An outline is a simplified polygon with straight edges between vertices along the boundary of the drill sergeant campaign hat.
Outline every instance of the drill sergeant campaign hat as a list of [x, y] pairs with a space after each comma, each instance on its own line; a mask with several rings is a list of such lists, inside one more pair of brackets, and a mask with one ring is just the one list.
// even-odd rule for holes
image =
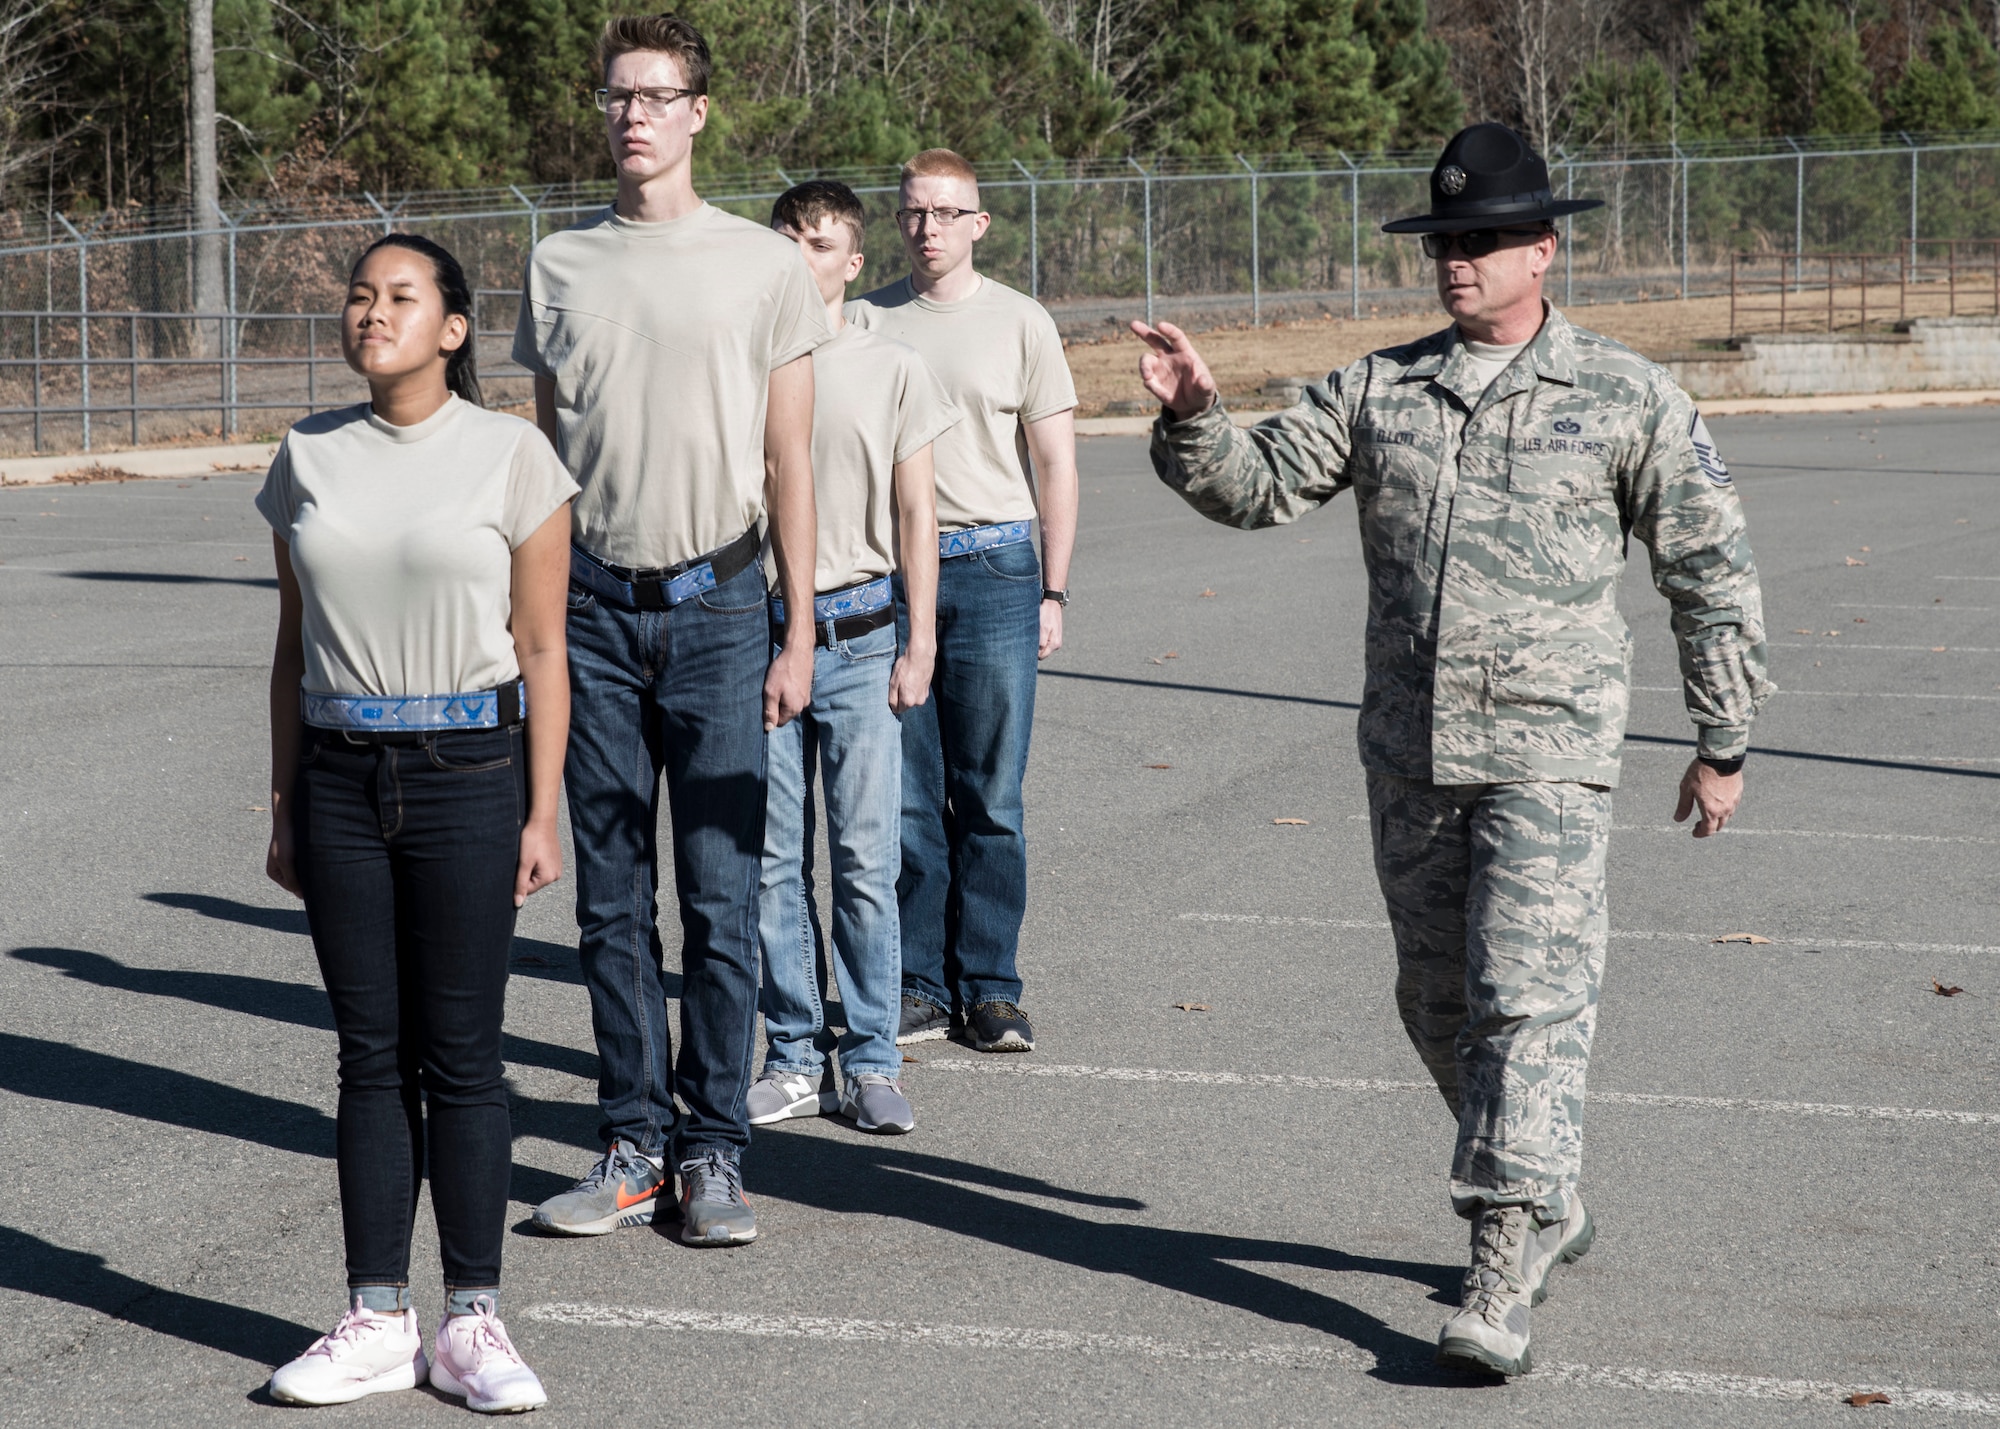
[[1602, 206], [1600, 199], [1554, 199], [1545, 162], [1513, 128], [1497, 123], [1479, 123], [1462, 130], [1448, 142], [1430, 176], [1431, 212], [1385, 223], [1384, 233], [1458, 233], [1478, 229], [1523, 226]]

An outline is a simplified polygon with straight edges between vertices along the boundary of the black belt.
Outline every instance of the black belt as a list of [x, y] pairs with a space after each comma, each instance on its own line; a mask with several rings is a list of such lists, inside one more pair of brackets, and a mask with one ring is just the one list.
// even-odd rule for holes
[[663, 611], [730, 580], [756, 560], [761, 550], [762, 535], [755, 525], [737, 539], [707, 554], [665, 568], [633, 569], [611, 565], [573, 546], [571, 581], [631, 610]]
[[896, 610], [891, 606], [871, 613], [838, 618], [830, 622], [816, 622], [814, 628], [815, 646], [829, 649], [838, 642], [854, 639], [894, 623]]

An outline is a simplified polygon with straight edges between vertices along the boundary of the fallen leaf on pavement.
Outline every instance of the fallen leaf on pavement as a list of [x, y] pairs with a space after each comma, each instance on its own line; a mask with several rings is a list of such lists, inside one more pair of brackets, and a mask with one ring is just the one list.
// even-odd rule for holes
[[1836, 637], [1842, 633], [1837, 630], [1830, 630], [1823, 633], [1829, 637]]
[[1810, 635], [1815, 632], [1808, 628], [1801, 628], [1795, 629], [1791, 633]]
[[1951, 997], [1962, 994], [1964, 989], [1958, 986], [1947, 986], [1934, 979], [1932, 984], [1935, 994], [1946, 997]]
[[1756, 945], [1764, 945], [1771, 944], [1772, 940], [1766, 937], [1745, 932], [1736, 932], [1722, 935], [1712, 939], [1712, 943], [1719, 944], [1738, 943]]
[[1936, 647], [1931, 647], [1933, 653], [1942, 653], [1947, 651], [1948, 647], [1944, 646], [1938, 646]]
[[1871, 546], [1864, 545], [1859, 549], [1864, 553], [1871, 553]]
[[1850, 567], [1864, 566], [1868, 564], [1866, 561], [1860, 560], [1849, 555], [1845, 560], [1846, 565]]
[[904, 1064], [920, 1064], [922, 1060], [904, 1053], [902, 1060]]
[[1200, 598], [1214, 598], [1217, 594], [1213, 589], [1205, 588], [1200, 594]]
[[1892, 1403], [1888, 1395], [1877, 1392], [1857, 1392], [1847, 1397], [1844, 1402], [1853, 1406], [1887, 1405]]
[[267, 806], [257, 805], [247, 806], [247, 811], [256, 812], [268, 812]]
[[1308, 826], [1310, 821], [1300, 818], [1281, 817], [1272, 819], [1273, 825]]
[[1146, 768], [1157, 770], [1168, 770], [1172, 768], [1170, 764], [1163, 763], [1145, 764]]
[[237, 562], [247, 562], [249, 558], [245, 556], [239, 556], [232, 559]]
[[1854, 617], [1854, 623], [1868, 623], [1867, 619], [1863, 617]]
[[1185, 1012], [1207, 1012], [1212, 1009], [1206, 1004], [1187, 1002], [1172, 1004], [1176, 1008]]

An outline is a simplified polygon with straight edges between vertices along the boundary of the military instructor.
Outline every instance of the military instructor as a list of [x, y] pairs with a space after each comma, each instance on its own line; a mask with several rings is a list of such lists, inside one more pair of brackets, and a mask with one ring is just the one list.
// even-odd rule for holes
[[1385, 225], [1385, 232], [1421, 234], [1451, 327], [1369, 356], [1309, 387], [1295, 408], [1241, 431], [1225, 415], [1209, 368], [1179, 329], [1132, 324], [1149, 346], [1140, 376], [1165, 409], [1153, 430], [1152, 457], [1159, 476], [1209, 519], [1249, 529], [1288, 522], [1353, 487], [1369, 581], [1365, 687], [1358, 729], [1376, 863], [1398, 947], [1397, 1003], [1407, 1031], [1458, 1121], [1450, 1197], [1473, 1230], [1461, 1305], [1440, 1332], [1439, 1362], [1509, 1376], [1530, 1370], [1530, 1308], [1543, 1299], [1551, 1269], [1586, 1252], [1594, 1229], [1578, 1191], [1585, 1078], [1607, 941], [1606, 853], [1628, 706], [1631, 640], [1616, 603], [1629, 538], [1641, 541], [1670, 612], [1697, 754], [1681, 780], [1677, 821], [1696, 813], [1695, 838], [1720, 832], [1739, 806], [1751, 719], [1769, 695], [1760, 593], [1738, 496], [1693, 403], [1664, 369], [1608, 339], [1572, 326], [1542, 295], [1559, 242], [1553, 220], [1599, 202], [1552, 199], [1545, 163], [1514, 130], [1489, 122], [1454, 135], [1431, 174], [1431, 212]]

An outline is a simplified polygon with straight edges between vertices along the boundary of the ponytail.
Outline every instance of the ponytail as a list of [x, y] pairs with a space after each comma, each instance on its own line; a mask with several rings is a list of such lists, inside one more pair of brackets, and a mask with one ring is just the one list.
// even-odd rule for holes
[[356, 259], [355, 272], [371, 253], [385, 247], [397, 247], [416, 253], [430, 261], [446, 314], [465, 317], [468, 332], [463, 343], [448, 356], [445, 376], [448, 389], [469, 405], [484, 406], [477, 372], [475, 348], [478, 333], [474, 330], [471, 291], [462, 267], [450, 251], [432, 240], [416, 234], [392, 232], [376, 240]]

